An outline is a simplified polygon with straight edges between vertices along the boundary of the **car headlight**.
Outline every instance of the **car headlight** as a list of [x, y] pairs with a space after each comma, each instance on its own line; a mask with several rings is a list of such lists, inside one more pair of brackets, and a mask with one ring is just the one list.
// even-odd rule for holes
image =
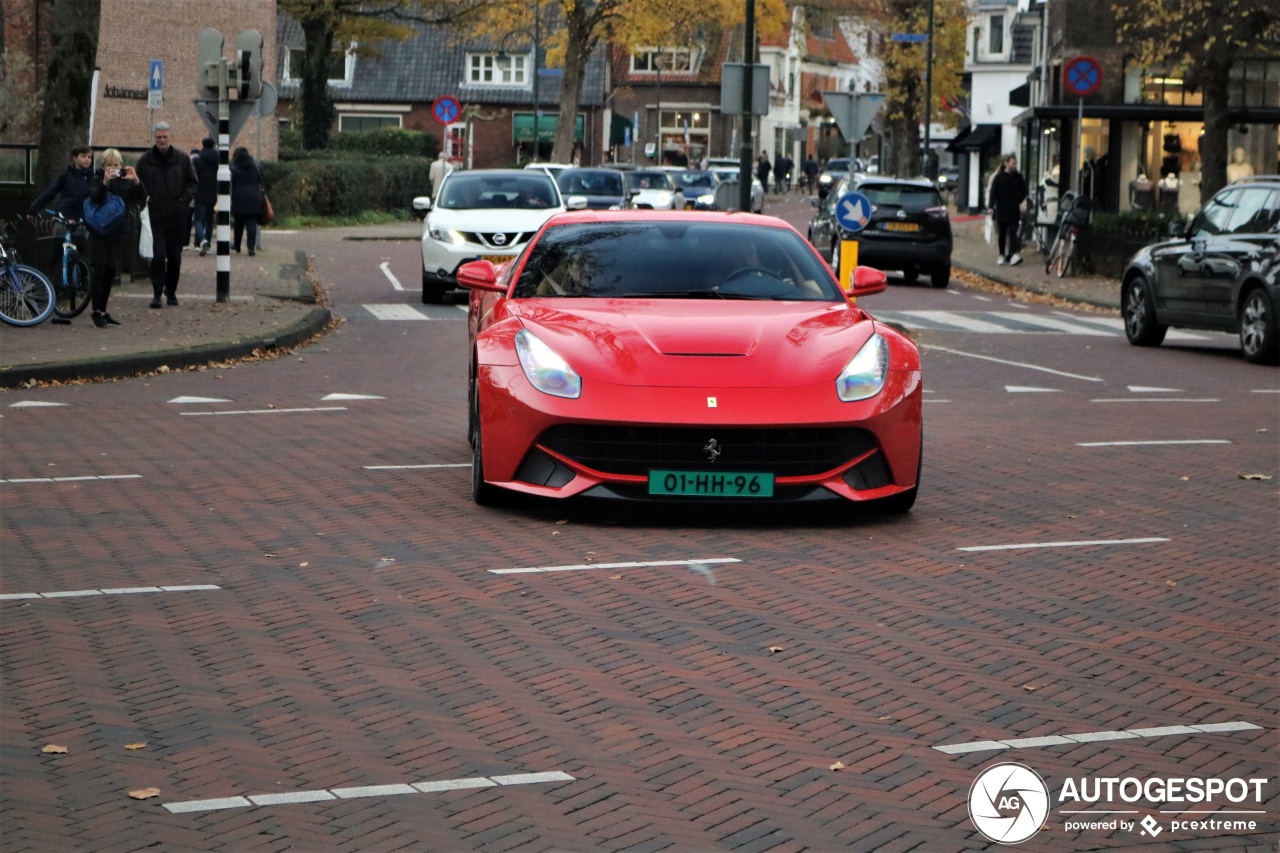
[[878, 334], [873, 334], [849, 363], [836, 380], [837, 392], [840, 400], [846, 402], [860, 401], [871, 397], [880, 392], [886, 379], [889, 365], [889, 348], [886, 340]]
[[707, 193], [697, 197], [697, 203], [704, 205], [714, 205], [715, 201], [715, 197], [713, 193]]
[[666, 207], [672, 204], [674, 197], [672, 193], [668, 191], [660, 191], [655, 194], [654, 203], [656, 207]]
[[432, 226], [428, 228], [428, 234], [430, 238], [439, 242], [457, 245], [461, 245], [466, 243], [466, 239], [461, 232], [453, 229], [445, 229]]
[[538, 390], [553, 396], [575, 399], [581, 395], [581, 378], [561, 357], [537, 337], [526, 329], [522, 329], [515, 334], [516, 351], [523, 370], [530, 383]]
[[624, 209], [622, 205], [616, 204], [609, 206], [608, 210], [612, 211], [616, 211]]

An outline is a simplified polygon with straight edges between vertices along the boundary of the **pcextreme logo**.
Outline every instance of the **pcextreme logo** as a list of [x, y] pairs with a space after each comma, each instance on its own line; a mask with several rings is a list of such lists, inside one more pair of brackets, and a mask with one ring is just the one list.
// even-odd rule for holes
[[1018, 844], [1031, 838], [1043, 827], [1049, 811], [1049, 794], [1046, 784], [1035, 771], [1025, 765], [1014, 763], [1001, 763], [987, 768], [980, 773], [971, 787], [968, 802], [969, 814], [974, 825], [987, 839], [1002, 844]]

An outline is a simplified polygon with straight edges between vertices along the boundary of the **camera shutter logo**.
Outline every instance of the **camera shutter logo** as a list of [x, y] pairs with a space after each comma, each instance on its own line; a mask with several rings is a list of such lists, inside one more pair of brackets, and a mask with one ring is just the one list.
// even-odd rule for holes
[[977, 829], [989, 840], [1002, 844], [1017, 844], [1032, 838], [1041, 828], [1049, 812], [1049, 792], [1044, 782], [1034, 770], [1018, 763], [1001, 763], [983, 770], [974, 781], [969, 794], [968, 806], [971, 819]]

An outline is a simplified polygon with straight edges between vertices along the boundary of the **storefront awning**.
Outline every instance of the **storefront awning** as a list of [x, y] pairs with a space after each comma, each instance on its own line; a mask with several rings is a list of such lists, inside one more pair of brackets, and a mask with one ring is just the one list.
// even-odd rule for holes
[[[530, 113], [514, 113], [512, 126], [514, 142], [532, 142], [534, 133], [534, 115]], [[558, 125], [558, 115], [545, 113], [538, 117], [537, 130], [539, 141], [544, 142], [554, 142], [556, 132]], [[579, 142], [584, 142], [585, 116], [578, 115], [575, 122], [574, 141]]]
[[972, 125], [959, 133], [947, 146], [947, 150], [952, 152], [965, 151], [979, 151], [994, 143], [998, 143], [1001, 131], [1001, 125], [984, 124], [975, 126]]
[[1009, 102], [1010, 106], [1025, 107], [1030, 107], [1030, 87], [1029, 83], [1024, 83], [1009, 92]]
[[[1083, 117], [1127, 121], [1202, 122], [1204, 118], [1203, 108], [1199, 106], [1179, 106], [1159, 104], [1086, 104], [1083, 108]], [[1231, 108], [1228, 112], [1228, 119], [1231, 124], [1280, 124], [1280, 108], [1272, 107]], [[1032, 119], [1068, 120], [1077, 118], [1079, 105], [1064, 105], [1039, 106], [1025, 110], [1010, 122], [1016, 126]]]

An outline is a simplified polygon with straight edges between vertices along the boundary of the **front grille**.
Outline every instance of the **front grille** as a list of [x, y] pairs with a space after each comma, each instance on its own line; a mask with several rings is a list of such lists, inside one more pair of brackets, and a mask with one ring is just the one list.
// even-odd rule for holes
[[481, 245], [486, 247], [500, 250], [522, 245], [529, 240], [534, 232], [460, 232], [467, 242]]
[[[878, 447], [871, 433], [855, 428], [739, 428], [561, 425], [548, 429], [540, 438], [539, 444], [583, 465], [608, 474], [646, 475], [650, 469], [701, 470], [726, 470], [771, 473], [778, 477], [816, 475], [839, 466]], [[707, 446], [714, 438], [720, 453], [715, 462], [709, 460]]]

